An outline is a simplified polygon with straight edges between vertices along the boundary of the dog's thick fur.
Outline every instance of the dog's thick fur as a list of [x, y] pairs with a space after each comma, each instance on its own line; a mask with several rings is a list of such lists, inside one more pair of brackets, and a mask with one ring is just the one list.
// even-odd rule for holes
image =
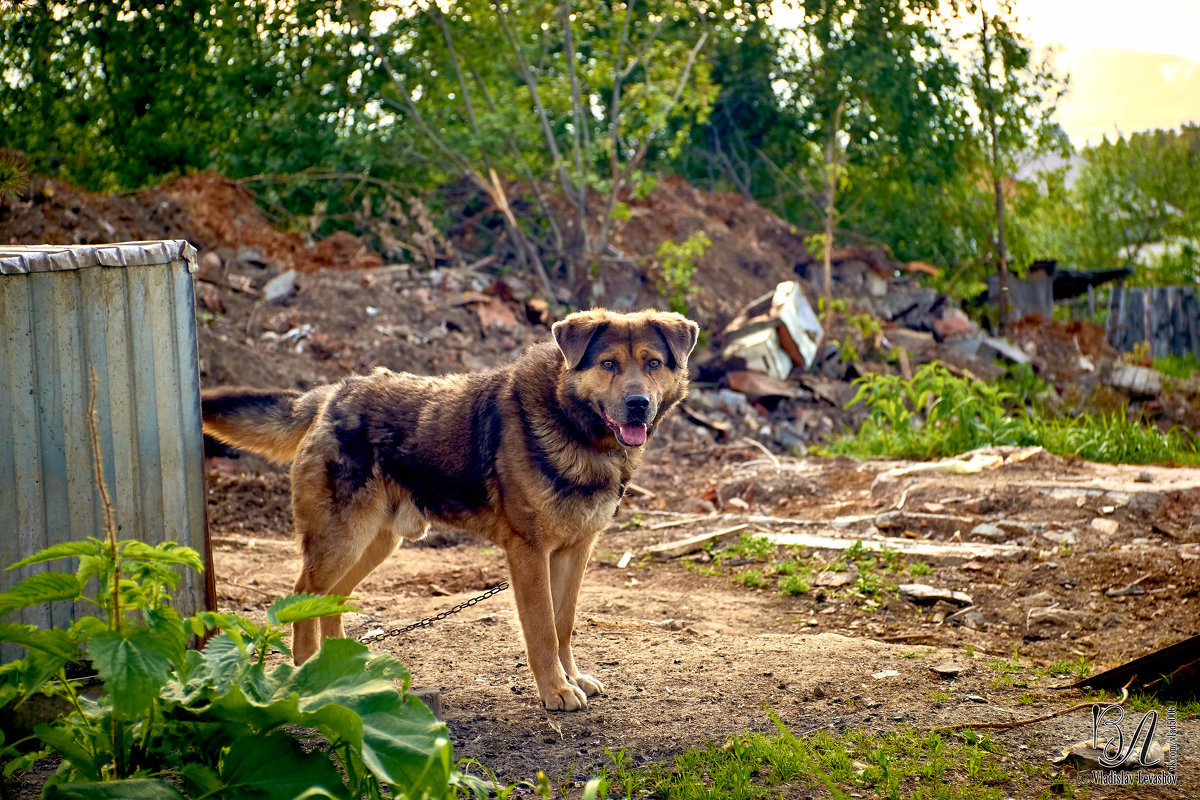
[[[698, 325], [677, 314], [647, 311], [628, 315], [596, 310], [572, 314], [552, 327], [555, 342], [534, 345], [512, 363], [482, 374], [423, 377], [381, 369], [302, 393], [228, 387], [202, 392], [203, 428], [213, 438], [281, 462], [291, 461], [293, 514], [304, 563], [294, 586], [297, 592], [347, 595], [405, 539], [420, 539], [433, 521], [490, 539], [505, 550], [530, 664], [541, 698], [548, 709], [578, 710], [604, 688], [598, 680], [579, 671], [572, 656], [571, 639], [577, 596], [593, 543], [612, 518], [643, 453], [643, 446], [665, 414], [687, 394], [687, 359], [697, 340]], [[293, 648], [297, 664], [317, 651], [322, 638], [344, 636], [341, 616], [295, 624]]]

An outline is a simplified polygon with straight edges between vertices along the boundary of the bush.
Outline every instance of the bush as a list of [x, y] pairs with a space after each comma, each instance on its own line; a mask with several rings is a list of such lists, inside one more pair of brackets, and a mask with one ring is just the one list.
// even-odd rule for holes
[[[260, 626], [236, 615], [203, 611], [184, 620], [170, 604], [170, 592], [179, 582], [178, 566], [201, 570], [198, 553], [170, 542], [153, 547], [138, 541], [117, 541], [111, 531], [108, 539], [56, 544], [13, 565], [12, 569], [69, 557], [80, 559], [76, 573], [44, 572], [31, 575], [0, 597], [0, 615], [47, 602], [83, 600], [98, 609], [98, 616], [81, 616], [66, 629], [41, 629], [20, 623], [0, 623], [0, 639], [25, 647], [28, 657], [0, 667], [0, 705], [22, 702], [37, 693], [65, 698], [71, 711], [35, 728], [36, 750], [21, 753], [32, 741], [1, 742], [5, 778], [54, 753], [62, 763], [45, 787], [45, 798], [145, 797], [282, 798], [444, 798], [465, 790], [484, 796], [483, 782], [454, 770], [448, 731], [408, 689], [410, 676], [402, 663], [350, 639], [328, 640], [316, 656], [299, 668], [287, 663], [268, 669], [265, 660], [272, 651], [290, 655], [282, 637], [286, 624], [346, 611], [345, 598], [297, 594], [279, 599], [268, 610], [268, 624]], [[81, 695], [67, 678], [67, 666], [89, 659], [105, 688], [96, 700]], [[289, 725], [315, 729], [328, 741], [328, 748], [305, 749]], [[218, 632], [201, 651], [187, 649], [188, 638]]]

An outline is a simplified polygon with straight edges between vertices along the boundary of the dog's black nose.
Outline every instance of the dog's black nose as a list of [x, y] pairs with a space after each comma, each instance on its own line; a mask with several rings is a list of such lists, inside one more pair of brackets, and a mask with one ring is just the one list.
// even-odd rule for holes
[[626, 400], [627, 409], [631, 412], [643, 413], [649, 408], [649, 398], [643, 395], [631, 395]]

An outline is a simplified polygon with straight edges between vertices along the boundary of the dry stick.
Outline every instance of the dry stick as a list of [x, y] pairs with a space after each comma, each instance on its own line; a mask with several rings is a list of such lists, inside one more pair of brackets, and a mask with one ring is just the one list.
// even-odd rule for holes
[[742, 436], [741, 440], [759, 449], [768, 457], [775, 467], [777, 472], [782, 472], [782, 467], [777, 457], [767, 449], [764, 445], [748, 436]]
[[[104, 512], [107, 541], [113, 561], [113, 607], [110, 621], [114, 630], [119, 632], [121, 619], [120, 602], [120, 563], [118, 557], [118, 545], [110, 497], [107, 489], [100, 450], [100, 445], [96, 407], [97, 379], [94, 367], [90, 367], [89, 392], [87, 418], [91, 442], [92, 456], [92, 464]], [[123, 726], [120, 720], [113, 718], [112, 725], [113, 767], [117, 777], [126, 777], [123, 744]]]
[[[973, 723], [969, 722], [943, 726], [931, 729], [931, 733], [951, 732], [963, 728], [976, 728], [1005, 729], [1023, 726], [1040, 722], [1063, 716], [1076, 711], [1089, 708], [1094, 704], [1091, 702], [1084, 702], [1059, 711], [1033, 718], [1003, 722], [981, 722]], [[1134, 675], [1121, 690], [1121, 696], [1117, 703], [1118, 705], [1124, 703], [1128, 698], [1128, 688], [1138, 676]]]
[[247, 586], [225, 578], [218, 578], [218, 581], [227, 585], [252, 592], [254, 592], [269, 598], [273, 598], [277, 595], [253, 587]]

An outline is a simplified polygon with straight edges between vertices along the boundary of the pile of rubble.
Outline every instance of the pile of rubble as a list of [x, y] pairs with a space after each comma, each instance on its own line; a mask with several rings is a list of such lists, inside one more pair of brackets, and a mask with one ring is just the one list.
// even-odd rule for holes
[[[1103, 394], [1114, 408], [1131, 400], [1152, 416], [1198, 428], [1194, 384], [1172, 385], [1144, 366], [1123, 363], [1097, 326], [1029, 318], [1014, 328], [1015, 343], [989, 335], [973, 324], [952, 298], [920, 284], [918, 277], [936, 270], [920, 262], [898, 263], [879, 247], [853, 247], [833, 253], [834, 313], [818, 317], [813, 283], [820, 267], [804, 245], [804, 234], [741, 195], [703, 192], [677, 178], [663, 178], [646, 197], [630, 200], [631, 219], [614, 234], [615, 257], [578, 294], [619, 309], [666, 306], [656, 255], [658, 244], [703, 231], [712, 244], [696, 262], [692, 313], [709, 333], [694, 360], [696, 385], [683, 410], [687, 428], [671, 425], [672, 436], [732, 440], [746, 437], [780, 451], [798, 451], [840, 429], [854, 428], [865, 409], [845, 407], [854, 394], [853, 379], [872, 371], [910, 376], [915, 366], [936, 360], [962, 375], [988, 381], [1005, 373], [1008, 364], [1031, 365], [1070, 402]], [[129, 195], [96, 195], [38, 175], [19, 199], [0, 208], [0, 241], [16, 244], [64, 244], [183, 238], [201, 252], [196, 287], [202, 379], [207, 383], [306, 387], [379, 366], [419, 373], [479, 371], [511, 358], [533, 341], [548, 337], [548, 327], [562, 310], [539, 296], [533, 280], [509, 269], [496, 242], [463, 222], [438, 240], [454, 258], [389, 264], [363, 239], [344, 232], [319, 241], [272, 228], [242, 184], [212, 173], [198, 173]], [[385, 220], [375, 220], [363, 230], [375, 241]]]

